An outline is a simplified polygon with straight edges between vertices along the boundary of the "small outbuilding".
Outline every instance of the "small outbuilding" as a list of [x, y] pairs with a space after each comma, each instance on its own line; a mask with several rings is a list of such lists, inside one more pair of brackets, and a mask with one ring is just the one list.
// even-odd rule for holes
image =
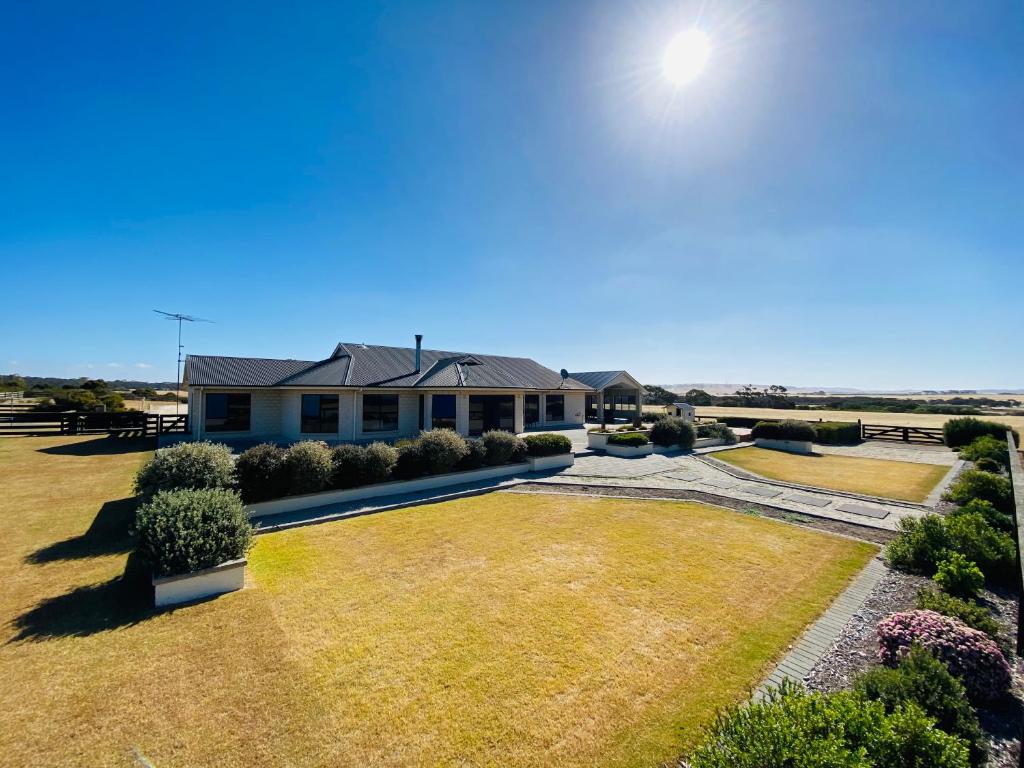
[[682, 402], [676, 402], [669, 406], [668, 407], [669, 415], [681, 418], [690, 423], [694, 422], [695, 418], [695, 407], [689, 404]]

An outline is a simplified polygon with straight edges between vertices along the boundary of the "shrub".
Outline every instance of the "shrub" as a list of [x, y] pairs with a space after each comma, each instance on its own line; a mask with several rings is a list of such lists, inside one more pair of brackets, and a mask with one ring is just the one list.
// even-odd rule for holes
[[949, 541], [950, 549], [960, 553], [976, 563], [989, 578], [995, 581], [1004, 581], [1012, 577], [1017, 553], [1014, 541], [1009, 535], [992, 527], [979, 513], [958, 513], [946, 517], [945, 527]]
[[973, 499], [949, 514], [953, 516], [964, 514], [979, 514], [993, 527], [1011, 533], [1013, 529], [1013, 519], [1010, 515], [999, 511], [988, 501], [980, 499]]
[[650, 440], [643, 433], [630, 433], [628, 434], [617, 434], [609, 437], [607, 443], [611, 445], [615, 445], [633, 447], [637, 447], [649, 444]]
[[937, 514], [927, 514], [920, 518], [905, 517], [898, 522], [898, 535], [886, 545], [885, 556], [890, 566], [899, 570], [930, 576], [934, 575], [939, 561], [950, 547], [950, 541], [944, 519]]
[[245, 502], [250, 503], [279, 498], [286, 495], [287, 487], [284, 469], [285, 450], [273, 443], [265, 443], [249, 448], [240, 454], [235, 464], [235, 471], [242, 498]]
[[1002, 439], [987, 435], [983, 435], [976, 438], [969, 444], [959, 450], [959, 458], [977, 463], [983, 460], [987, 460], [991, 463], [995, 463], [1000, 469], [1009, 467], [1009, 452], [1004, 433]]
[[563, 435], [546, 433], [526, 435], [525, 440], [529, 456], [540, 457], [566, 454], [572, 452], [572, 444], [569, 438]]
[[987, 457], [983, 457], [974, 461], [974, 468], [980, 471], [993, 473], [997, 474], [1003, 472], [1003, 466], [996, 460]]
[[718, 714], [716, 721], [706, 734], [704, 743], [691, 757], [690, 768], [938, 768], [968, 768], [969, 758], [967, 747], [960, 739], [934, 727], [934, 723], [915, 703], [902, 703], [887, 715], [884, 704], [847, 691], [829, 694], [819, 692], [809, 693], [791, 681], [786, 681], [779, 689], [771, 689], [764, 700], [730, 708]]
[[821, 422], [812, 425], [815, 436], [815, 442], [832, 445], [853, 444], [861, 442], [861, 425], [856, 422]]
[[252, 544], [253, 529], [244, 511], [241, 499], [235, 491], [217, 488], [158, 491], [150, 501], [138, 508], [135, 525], [138, 552], [152, 565], [156, 576], [169, 576], [205, 569], [227, 561], [244, 557]]
[[1008, 649], [1000, 632], [1000, 626], [987, 608], [973, 600], [965, 600], [948, 594], [944, 592], [928, 589], [923, 589], [918, 592], [916, 605], [918, 609], [931, 611], [960, 620], [968, 626], [986, 634], [998, 644], [1005, 653]]
[[853, 688], [865, 698], [882, 703], [887, 713], [892, 713], [907, 703], [914, 703], [944, 731], [960, 738], [969, 746], [971, 763], [976, 766], [982, 765], [986, 757], [986, 744], [974, 709], [965, 698], [965, 690], [961, 682], [952, 675], [944, 664], [919, 645], [914, 644], [907, 655], [901, 659], [895, 668], [876, 667], [858, 676]]
[[701, 438], [712, 438], [724, 440], [726, 444], [736, 444], [737, 438], [733, 430], [723, 423], [714, 422], [712, 423], [701, 423], [696, 425], [696, 437]]
[[944, 591], [951, 595], [963, 598], [974, 597], [984, 585], [985, 577], [977, 564], [969, 560], [962, 554], [958, 552], [951, 552], [947, 557], [938, 563], [937, 571], [933, 579]]
[[975, 470], [963, 471], [942, 497], [952, 502], [963, 505], [974, 499], [978, 499], [990, 502], [998, 511], [1007, 514], [1012, 514], [1013, 508], [1012, 485], [1009, 479], [993, 473]]
[[230, 448], [225, 445], [202, 441], [181, 443], [156, 451], [153, 457], [144, 465], [135, 478], [135, 491], [147, 500], [160, 490], [219, 488], [231, 488], [234, 484], [235, 467]]
[[[943, 427], [944, 441], [949, 448], [957, 448], [971, 444], [976, 438], [986, 435], [1005, 441], [1007, 432], [1010, 428], [1004, 424], [979, 419], [967, 416], [948, 420]], [[1019, 433], [1014, 429], [1013, 432], [1016, 442], [1020, 443]]]
[[517, 437], [515, 442], [511, 459], [512, 463], [521, 463], [526, 461], [529, 454], [529, 449], [527, 443], [521, 438]]
[[396, 443], [395, 447], [397, 456], [393, 474], [396, 478], [406, 480], [420, 477], [428, 473], [429, 468], [419, 440], [407, 440]]
[[644, 412], [642, 415], [642, 421], [653, 424], [667, 418], [671, 418], [667, 412]]
[[667, 417], [654, 423], [650, 433], [650, 441], [664, 448], [676, 445], [685, 450], [693, 447], [695, 437], [695, 432], [693, 427], [689, 422], [677, 417]]
[[969, 627], [958, 620], [923, 609], [890, 615], [878, 624], [879, 660], [887, 666], [896, 666], [902, 658], [908, 654], [912, 645], [918, 643], [947, 665], [950, 672], [961, 680], [973, 701], [980, 702], [992, 701], [1008, 690], [1011, 681], [1009, 665], [998, 646], [985, 634]]
[[397, 452], [392, 446], [376, 440], [365, 448], [363, 471], [363, 480], [368, 484], [384, 482], [390, 479], [394, 467], [397, 461]]
[[287, 478], [288, 491], [289, 495], [294, 495], [320, 492], [330, 485], [333, 471], [332, 453], [325, 443], [320, 441], [304, 441], [293, 444], [286, 452], [284, 462], [284, 472]]
[[362, 446], [351, 444], [341, 444], [331, 449], [331, 460], [332, 466], [331, 485], [336, 488], [353, 488], [365, 483], [364, 477], [365, 473], [366, 451]]
[[486, 465], [486, 449], [484, 445], [480, 440], [471, 439], [466, 441], [468, 450], [467, 454], [461, 459], [458, 465], [458, 469], [465, 470], [477, 469]]
[[507, 464], [512, 460], [517, 448], [518, 438], [512, 433], [500, 430], [492, 430], [482, 434], [480, 439], [486, 450], [486, 464], [493, 466]]
[[802, 441], [812, 441], [816, 438], [814, 428], [809, 422], [788, 419], [781, 421], [762, 421], [757, 423], [752, 430], [751, 436], [755, 438]]
[[886, 558], [891, 566], [900, 570], [931, 577], [936, 573], [939, 562], [947, 558], [949, 552], [958, 552], [974, 562], [989, 578], [997, 581], [1004, 580], [1012, 574], [1016, 553], [1014, 542], [1011, 536], [991, 526], [980, 513], [961, 510], [946, 517], [930, 514], [917, 519], [904, 517], [898, 524], [899, 533], [886, 547]]
[[418, 439], [419, 448], [426, 471], [430, 474], [440, 474], [453, 471], [461, 459], [469, 452], [465, 439], [450, 429], [434, 429], [423, 433]]

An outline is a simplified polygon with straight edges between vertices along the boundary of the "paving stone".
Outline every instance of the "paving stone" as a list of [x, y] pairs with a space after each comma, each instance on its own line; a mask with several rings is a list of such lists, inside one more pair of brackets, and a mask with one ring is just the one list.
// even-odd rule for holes
[[834, 509], [847, 513], [869, 517], [877, 519], [885, 519], [889, 514], [887, 510], [875, 507], [854, 503], [842, 503], [834, 506]]
[[701, 477], [700, 473], [684, 471], [676, 471], [670, 472], [663, 473], [663, 477], [680, 480], [687, 482], [697, 481]]
[[742, 488], [743, 491], [750, 494], [766, 498], [774, 498], [782, 494], [782, 490], [768, 486], [753, 486], [748, 488]]
[[826, 498], [816, 497], [798, 493], [785, 497], [785, 500], [816, 507], [824, 507], [828, 505], [831, 500]]
[[735, 488], [738, 484], [734, 481], [713, 478], [711, 479], [706, 479], [699, 481], [703, 484], [712, 487], [722, 489], [728, 489]]

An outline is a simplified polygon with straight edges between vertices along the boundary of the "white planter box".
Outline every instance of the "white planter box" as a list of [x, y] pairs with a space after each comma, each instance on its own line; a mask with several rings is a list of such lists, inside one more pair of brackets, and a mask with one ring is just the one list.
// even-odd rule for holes
[[670, 446], [665, 446], [653, 445], [653, 454], [663, 454], [678, 453], [682, 450], [678, 444]]
[[153, 577], [152, 582], [154, 589], [154, 602], [157, 607], [169, 606], [239, 590], [244, 587], [244, 577], [247, 560], [243, 558], [223, 563], [214, 567], [187, 574], [157, 578]]
[[697, 438], [694, 443], [694, 448], [701, 448], [717, 446], [726, 444], [726, 440], [722, 438]]
[[643, 434], [649, 437], [649, 430], [631, 430], [627, 432], [621, 432], [613, 431], [604, 433], [598, 432], [588, 432], [588, 447], [592, 449], [605, 450], [607, 445], [608, 438], [620, 434]]
[[430, 476], [402, 481], [394, 481], [348, 489], [331, 490], [313, 494], [297, 495], [248, 505], [244, 508], [251, 518], [256, 518], [328, 505], [433, 489], [508, 476], [531, 471], [531, 465], [526, 462]]
[[803, 454], [808, 454], [812, 453], [812, 443], [808, 441], [783, 440], [760, 438], [755, 438], [755, 446], [757, 447]]
[[652, 454], [654, 451], [654, 445], [649, 443], [641, 446], [626, 446], [622, 445], [608, 444], [605, 449], [609, 455], [620, 457], [638, 457]]
[[571, 453], [540, 457], [528, 457], [529, 466], [531, 471], [543, 471], [568, 467], [574, 465], [574, 454]]

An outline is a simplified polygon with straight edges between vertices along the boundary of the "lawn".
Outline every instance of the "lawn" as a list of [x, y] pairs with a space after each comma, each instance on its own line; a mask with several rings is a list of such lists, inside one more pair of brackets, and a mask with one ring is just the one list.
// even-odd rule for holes
[[754, 447], [717, 452], [715, 458], [767, 478], [806, 485], [913, 502], [923, 502], [949, 470], [950, 466], [825, 454], [802, 455]]
[[655, 766], [675, 759], [722, 703], [739, 700], [876, 551], [870, 545], [695, 503], [496, 493], [260, 536], [252, 554], [249, 589], [161, 614], [140, 606], [124, 581], [131, 474], [147, 456], [144, 445], [68, 437], [0, 440], [0, 509], [7, 534], [0, 564], [3, 643], [0, 647], [0, 755], [10, 765], [139, 765], [143, 756], [157, 766], [359, 765]]

